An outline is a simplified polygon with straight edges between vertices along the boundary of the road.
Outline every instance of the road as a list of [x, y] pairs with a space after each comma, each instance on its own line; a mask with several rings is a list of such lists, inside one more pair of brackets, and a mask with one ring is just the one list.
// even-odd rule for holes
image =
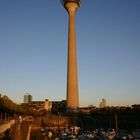
[[19, 123], [14, 124], [11, 128], [11, 133], [10, 131], [11, 135], [11, 139], [14, 140], [26, 140], [27, 135], [30, 122], [26, 122], [24, 121], [22, 122], [18, 124]]

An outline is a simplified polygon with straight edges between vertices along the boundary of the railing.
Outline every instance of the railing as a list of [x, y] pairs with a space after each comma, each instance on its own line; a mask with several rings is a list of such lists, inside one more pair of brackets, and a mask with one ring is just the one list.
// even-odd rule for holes
[[0, 125], [8, 122], [9, 121], [14, 119], [14, 117], [11, 117], [8, 113], [4, 112], [6, 113], [0, 113]]

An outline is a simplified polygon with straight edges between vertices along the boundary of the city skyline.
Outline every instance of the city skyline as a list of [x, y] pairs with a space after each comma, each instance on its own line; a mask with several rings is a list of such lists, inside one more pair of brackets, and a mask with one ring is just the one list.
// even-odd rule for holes
[[[36, 0], [28, 0], [20, 1], [16, 0], [8, 1], [0, 1], [0, 20], [1, 18], [0, 27], [0, 94], [5, 94], [17, 102], [22, 102], [23, 95], [28, 92], [33, 96], [35, 100], [49, 99], [52, 100], [61, 100], [66, 99], [66, 84], [67, 62], [67, 40], [68, 18], [67, 13], [61, 5], [59, 0], [54, 1], [44, 0], [40, 1]], [[140, 0], [99, 0], [94, 0], [88, 1], [84, 0], [76, 14], [76, 30], [78, 66], [79, 88], [79, 97], [80, 106], [83, 106], [92, 104], [97, 106], [102, 98], [106, 99], [109, 105], [125, 105], [140, 104], [140, 32]]]

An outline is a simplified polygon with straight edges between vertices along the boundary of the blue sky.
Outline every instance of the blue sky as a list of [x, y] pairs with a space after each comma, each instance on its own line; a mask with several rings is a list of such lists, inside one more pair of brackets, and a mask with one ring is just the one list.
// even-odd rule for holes
[[[12, 99], [17, 102], [23, 102], [23, 95], [28, 92], [32, 94], [34, 100], [43, 100], [47, 98], [51, 100], [61, 100], [66, 98], [66, 89], [67, 55], [68, 14], [61, 4], [59, 0], [0, 0], [0, 93], [8, 95]], [[79, 86], [80, 106], [90, 105], [92, 104], [98, 106], [102, 98], [106, 98], [108, 105], [125, 105], [140, 104], [140, 7], [140, 0], [84, 0], [81, 6], [76, 13], [76, 25], [77, 47]]]

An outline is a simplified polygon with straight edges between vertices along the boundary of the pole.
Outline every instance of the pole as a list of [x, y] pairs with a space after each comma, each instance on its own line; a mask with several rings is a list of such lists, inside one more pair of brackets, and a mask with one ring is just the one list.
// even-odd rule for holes
[[116, 133], [117, 138], [118, 136], [118, 117], [116, 113], [115, 116], [115, 121]]

